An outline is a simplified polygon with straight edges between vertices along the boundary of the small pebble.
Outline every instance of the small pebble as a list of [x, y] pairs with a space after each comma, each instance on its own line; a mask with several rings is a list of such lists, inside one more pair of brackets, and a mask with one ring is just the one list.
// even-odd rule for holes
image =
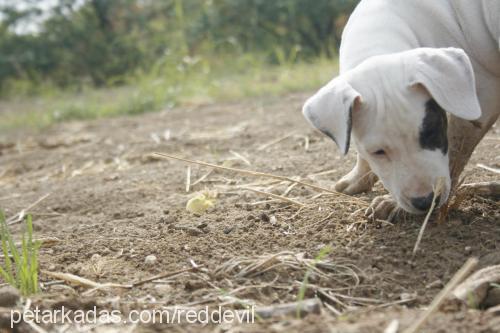
[[14, 307], [19, 300], [20, 299], [20, 295], [18, 290], [11, 286], [5, 286], [1, 288], [0, 289], [0, 307]]
[[150, 255], [146, 256], [145, 260], [145, 264], [149, 265], [153, 265], [156, 264], [157, 260], [157, 257], [154, 255]]
[[194, 236], [198, 236], [203, 234], [204, 232], [204, 230], [201, 230], [196, 228], [188, 227], [190, 228], [186, 228], [185, 230], [189, 235]]
[[160, 218], [159, 222], [162, 224], [171, 224], [177, 221], [177, 219], [176, 217], [172, 215], [167, 215], [169, 216], [164, 216]]
[[426, 284], [426, 289], [441, 288], [443, 287], [443, 283], [442, 280], [438, 279], [439, 280], [436, 280], [432, 282], [427, 285]]
[[272, 225], [276, 225], [277, 223], [277, 218], [275, 216], [271, 216], [269, 220], [270, 224]]
[[154, 288], [158, 293], [163, 294], [167, 294], [172, 292], [172, 286], [167, 284], [157, 284], [159, 285], [155, 285]]
[[199, 229], [203, 229], [207, 227], [208, 225], [206, 224], [208, 223], [203, 222], [199, 223], [196, 227]]
[[472, 252], [472, 247], [470, 246], [466, 246], [465, 249], [465, 253], [467, 254], [471, 254]]
[[232, 227], [225, 227], [223, 231], [225, 233], [223, 234], [228, 234], [232, 232], [234, 229], [234, 227], [230, 226]]
[[408, 301], [414, 299], [416, 296], [416, 294], [407, 293], [403, 293], [400, 295], [400, 299], [403, 301]]

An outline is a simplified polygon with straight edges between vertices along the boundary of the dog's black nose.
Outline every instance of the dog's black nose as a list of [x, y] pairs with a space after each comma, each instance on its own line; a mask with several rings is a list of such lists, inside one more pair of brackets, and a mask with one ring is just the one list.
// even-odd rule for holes
[[[433, 200], [434, 196], [434, 192], [432, 192], [425, 197], [421, 197], [413, 198], [411, 200], [412, 205], [417, 209], [422, 211], [426, 211], [431, 207]], [[439, 202], [440, 198], [439, 195], [436, 199], [436, 202]]]

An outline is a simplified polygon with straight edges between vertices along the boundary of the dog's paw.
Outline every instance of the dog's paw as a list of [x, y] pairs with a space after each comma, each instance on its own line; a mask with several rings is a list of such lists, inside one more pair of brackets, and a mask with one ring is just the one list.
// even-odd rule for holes
[[397, 202], [393, 199], [391, 195], [381, 195], [383, 196], [378, 196], [373, 199], [370, 205], [365, 212], [365, 216], [371, 219], [377, 219], [381, 220], [392, 221], [396, 215], [399, 209]]
[[374, 184], [378, 181], [378, 177], [371, 171], [363, 173], [359, 172], [358, 168], [354, 168], [354, 169], [338, 181], [335, 186], [336, 191], [350, 195], [366, 192], [371, 190]]

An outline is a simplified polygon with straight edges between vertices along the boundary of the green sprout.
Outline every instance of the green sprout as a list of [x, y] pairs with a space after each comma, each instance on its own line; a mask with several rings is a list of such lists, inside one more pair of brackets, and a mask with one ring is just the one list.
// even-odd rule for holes
[[313, 263], [308, 269], [305, 274], [297, 296], [298, 303], [296, 311], [296, 318], [300, 318], [302, 306], [302, 303], [305, 297], [305, 294], [308, 288], [308, 281], [310, 276], [318, 263], [326, 256], [331, 252], [332, 248], [328, 246], [323, 247], [315, 258]]
[[33, 228], [31, 215], [28, 215], [25, 220], [25, 229], [22, 236], [21, 249], [19, 250], [16, 245], [8, 228], [3, 211], [0, 210], [0, 235], [2, 251], [4, 259], [4, 264], [0, 266], [0, 275], [6, 282], [19, 290], [25, 296], [38, 293], [38, 254], [41, 243], [38, 241], [33, 242]]

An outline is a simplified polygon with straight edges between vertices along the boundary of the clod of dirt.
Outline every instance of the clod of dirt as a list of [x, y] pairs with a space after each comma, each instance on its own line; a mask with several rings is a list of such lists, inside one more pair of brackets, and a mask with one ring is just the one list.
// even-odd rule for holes
[[206, 229], [204, 230], [199, 229], [190, 225], [174, 225], [169, 228], [171, 228], [175, 230], [179, 230], [184, 231], [190, 235], [193, 236], [198, 236], [203, 234], [207, 231]]
[[270, 221], [270, 217], [264, 212], [263, 211], [260, 215], [260, 219], [264, 222], [266, 222], [266, 223]]
[[479, 258], [478, 270], [489, 266], [496, 265], [500, 265], [500, 251], [495, 251], [487, 254]]
[[158, 221], [162, 224], [171, 224], [176, 222], [177, 220], [178, 219], [174, 216], [170, 215], [168, 216], [159, 218], [161, 219]]
[[488, 291], [486, 298], [483, 301], [482, 306], [486, 308], [490, 308], [495, 307], [500, 305], [500, 288], [496, 287], [490, 287]]
[[191, 291], [200, 289], [206, 287], [206, 283], [203, 281], [192, 280], [188, 280], [185, 284], [184, 286], [185, 290]]
[[18, 300], [19, 302], [20, 296], [19, 291], [13, 287], [9, 286], [5, 286], [5, 287], [0, 288], [0, 307], [6, 307], [4, 308], [13, 307], [17, 304]]
[[50, 137], [39, 141], [39, 146], [46, 149], [56, 149], [62, 147], [70, 147], [78, 144], [90, 142], [96, 138], [92, 135], [88, 134], [84, 134], [76, 135], [72, 134], [70, 135], [64, 135], [56, 137]]
[[149, 265], [153, 265], [157, 263], [157, 257], [154, 255], [149, 255], [147, 256], [146, 256], [145, 260], [145, 264]]
[[203, 222], [199, 223], [196, 227], [196, 228], [204, 230], [202, 229], [204, 229], [208, 226], [206, 222]]
[[168, 284], [159, 284], [154, 286], [155, 290], [160, 294], [167, 294], [172, 292], [172, 286]]

